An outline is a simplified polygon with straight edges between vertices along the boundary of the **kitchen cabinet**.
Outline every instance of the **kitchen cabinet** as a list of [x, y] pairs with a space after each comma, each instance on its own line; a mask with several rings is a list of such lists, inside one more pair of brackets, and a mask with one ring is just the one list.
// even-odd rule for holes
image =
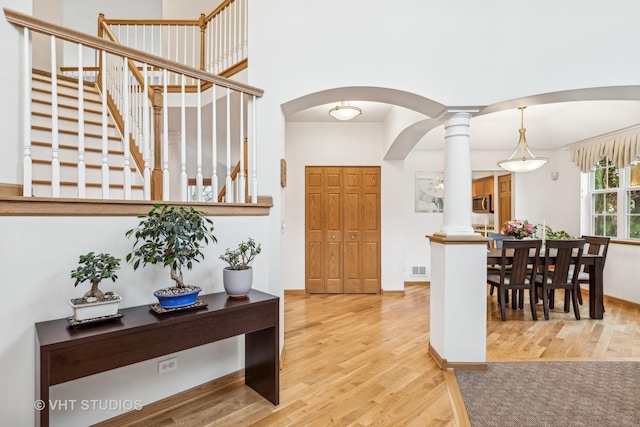
[[486, 176], [488, 177], [479, 178], [472, 180], [472, 196], [483, 195], [489, 195], [489, 194], [493, 196], [494, 190], [494, 176]]

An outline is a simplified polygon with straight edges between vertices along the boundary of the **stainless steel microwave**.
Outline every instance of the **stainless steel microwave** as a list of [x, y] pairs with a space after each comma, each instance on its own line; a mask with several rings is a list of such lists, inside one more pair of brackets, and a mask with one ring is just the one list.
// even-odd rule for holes
[[473, 196], [472, 201], [472, 211], [475, 213], [493, 213], [492, 198], [492, 194], [483, 194], [479, 195]]

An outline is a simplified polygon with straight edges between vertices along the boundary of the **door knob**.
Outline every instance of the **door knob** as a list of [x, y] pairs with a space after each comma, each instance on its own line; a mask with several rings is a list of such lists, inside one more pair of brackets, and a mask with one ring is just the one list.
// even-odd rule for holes
[[355, 239], [355, 235], [353, 233], [351, 236], [351, 239]]
[[334, 235], [332, 235], [332, 239], [335, 239], [337, 237]]

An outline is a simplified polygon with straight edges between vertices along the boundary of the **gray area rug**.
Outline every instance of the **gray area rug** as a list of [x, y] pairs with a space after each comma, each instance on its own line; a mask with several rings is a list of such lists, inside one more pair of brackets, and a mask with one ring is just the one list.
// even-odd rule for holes
[[603, 427], [640, 426], [640, 362], [504, 362], [488, 364], [488, 371], [454, 371], [460, 388], [472, 427], [580, 426]]

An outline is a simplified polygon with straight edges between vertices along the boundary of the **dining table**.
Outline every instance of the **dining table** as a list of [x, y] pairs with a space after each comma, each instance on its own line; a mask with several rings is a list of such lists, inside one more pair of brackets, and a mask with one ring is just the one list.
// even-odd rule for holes
[[[588, 266], [589, 270], [589, 316], [593, 319], [603, 319], [604, 308], [603, 299], [603, 279], [604, 257], [600, 255], [583, 253], [581, 260], [582, 265]], [[502, 249], [494, 248], [487, 249], [487, 265], [500, 265], [502, 262]], [[538, 265], [544, 265], [545, 261], [545, 253], [543, 248], [539, 256]], [[554, 256], [549, 257], [551, 263], [554, 263]], [[510, 262], [507, 251], [506, 263]]]

